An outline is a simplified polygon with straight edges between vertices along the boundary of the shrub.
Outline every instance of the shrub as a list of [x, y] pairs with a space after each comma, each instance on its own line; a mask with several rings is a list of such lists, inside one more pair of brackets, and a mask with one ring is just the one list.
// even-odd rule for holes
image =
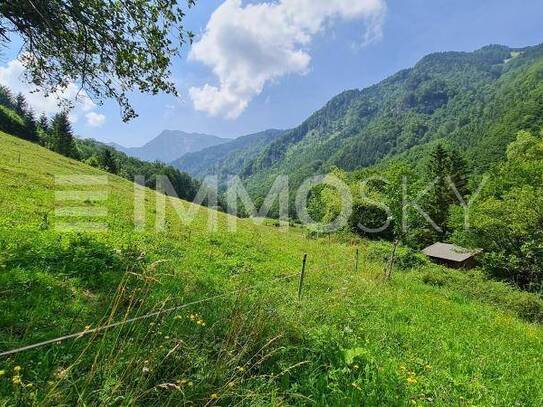
[[[429, 262], [426, 257], [410, 248], [399, 246], [397, 246], [394, 264], [399, 268], [403, 270], [422, 267], [428, 264]], [[367, 256], [369, 260], [377, 261], [381, 262], [389, 260], [393, 250], [393, 245], [387, 242], [377, 242], [372, 244], [368, 247]]]

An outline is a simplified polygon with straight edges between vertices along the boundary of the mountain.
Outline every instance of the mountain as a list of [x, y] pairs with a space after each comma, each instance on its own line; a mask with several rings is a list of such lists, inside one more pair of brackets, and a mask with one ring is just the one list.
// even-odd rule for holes
[[282, 130], [271, 129], [265, 131], [237, 138], [228, 142], [206, 148], [200, 151], [186, 154], [171, 164], [195, 177], [202, 178], [208, 175], [219, 175], [222, 179], [231, 174], [238, 174], [244, 168], [268, 145], [284, 133]]
[[429, 147], [439, 141], [452, 145], [466, 152], [466, 157], [475, 173], [481, 173], [503, 158], [507, 144], [512, 141], [519, 130], [537, 131], [543, 124], [543, 45], [517, 49], [492, 44], [474, 52], [447, 52], [428, 55], [412, 68], [403, 70], [379, 83], [363, 90], [349, 90], [338, 95], [296, 128], [287, 131], [262, 150], [241, 172], [252, 194], [264, 195], [276, 175], [287, 174], [291, 177], [291, 185], [295, 186], [308, 176], [326, 172], [334, 166], [347, 170], [370, 166], [385, 160], [406, 159], [416, 163]]
[[130, 156], [147, 161], [159, 161], [168, 163], [188, 153], [199, 151], [208, 147], [221, 144], [232, 140], [211, 135], [195, 133], [188, 133], [177, 130], [164, 130], [162, 133], [141, 147], [125, 147], [115, 143], [108, 144], [118, 150], [125, 153]]

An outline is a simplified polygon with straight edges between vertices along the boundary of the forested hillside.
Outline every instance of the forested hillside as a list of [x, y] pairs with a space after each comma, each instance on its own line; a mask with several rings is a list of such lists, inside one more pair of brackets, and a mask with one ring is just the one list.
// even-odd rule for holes
[[280, 130], [271, 129], [262, 132], [240, 137], [226, 143], [210, 147], [198, 152], [190, 153], [186, 154], [171, 164], [182, 170], [187, 172], [191, 175], [198, 178], [202, 178], [208, 175], [219, 175], [219, 178], [223, 180], [229, 175], [236, 175], [252, 161], [263, 149], [277, 138], [285, 132]]
[[177, 195], [181, 198], [190, 200], [194, 198], [201, 184], [193, 179], [187, 174], [169, 165], [157, 162], [147, 162], [127, 155], [109, 146], [91, 139], [81, 139], [74, 136], [67, 111], [60, 111], [51, 118], [41, 115], [38, 119], [22, 94], [13, 95], [10, 89], [4, 86], [0, 86], [0, 131], [4, 131], [47, 148], [64, 156], [81, 161], [87, 164], [133, 181], [136, 176], [143, 176], [145, 186], [155, 189], [157, 176], [168, 176]]
[[415, 67], [402, 71], [378, 84], [363, 90], [350, 90], [339, 95], [295, 129], [288, 131], [271, 144], [241, 171], [255, 196], [264, 194], [275, 174], [290, 174], [293, 186], [309, 175], [326, 172], [333, 166], [348, 170], [370, 166], [385, 160], [406, 160], [416, 163], [436, 141], [444, 142], [465, 152], [469, 167], [476, 173], [481, 173], [503, 158], [506, 147], [520, 130], [538, 131], [543, 122], [543, 46], [514, 49], [493, 44], [472, 53], [452, 52], [432, 54], [422, 59]]

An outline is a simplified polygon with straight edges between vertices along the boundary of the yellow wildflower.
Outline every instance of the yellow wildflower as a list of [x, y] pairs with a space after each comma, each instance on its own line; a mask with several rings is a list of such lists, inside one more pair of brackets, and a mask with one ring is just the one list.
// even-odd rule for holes
[[359, 369], [359, 365], [357, 364], [355, 364], [351, 367], [355, 370], [358, 370]]
[[4, 376], [6, 374], [5, 370], [0, 370], [0, 377]]
[[17, 373], [21, 371], [21, 367], [19, 366], [15, 366], [13, 370], [16, 374]]
[[214, 400], [218, 399], [219, 398], [218, 394], [214, 393], [212, 394], [211, 394], [210, 398]]
[[415, 377], [411, 376], [407, 378], [407, 382], [408, 384], [413, 385], [417, 383], [417, 379]]
[[12, 377], [12, 382], [14, 385], [18, 385], [21, 384], [21, 379], [19, 375], [17, 375]]

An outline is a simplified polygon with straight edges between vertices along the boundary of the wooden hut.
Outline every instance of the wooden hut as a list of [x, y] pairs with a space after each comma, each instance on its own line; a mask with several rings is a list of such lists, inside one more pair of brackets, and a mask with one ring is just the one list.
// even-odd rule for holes
[[461, 269], [459, 268], [470, 269], [476, 266], [475, 257], [483, 250], [470, 250], [452, 244], [440, 243], [438, 242], [424, 249], [422, 252], [434, 262], [452, 268]]

